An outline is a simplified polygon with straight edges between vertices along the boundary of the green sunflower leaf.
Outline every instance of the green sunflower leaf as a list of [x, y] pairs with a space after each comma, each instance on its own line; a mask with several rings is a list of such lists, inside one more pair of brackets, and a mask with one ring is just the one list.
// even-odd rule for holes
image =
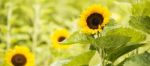
[[150, 23], [150, 8], [149, 10], [150, 5], [150, 1], [148, 0], [139, 0], [141, 1], [133, 2], [132, 5], [132, 15], [129, 21], [129, 24], [133, 27], [135, 28], [143, 31], [150, 34], [150, 30], [149, 32], [150, 28], [150, 25], [149, 27]]
[[107, 59], [110, 61], [114, 62], [116, 60], [123, 55], [127, 53], [140, 47], [146, 44], [134, 44], [132, 45], [120, 47], [108, 53]]
[[137, 1], [133, 1], [132, 4], [132, 15], [135, 16], [150, 16], [150, 8], [149, 10], [150, 4], [150, 0], [141, 0]]
[[95, 40], [95, 43], [92, 44], [96, 44], [99, 48], [105, 48], [109, 49], [112, 48], [116, 48], [126, 44], [130, 41], [130, 37], [125, 36], [121, 35], [107, 35], [100, 37]]
[[125, 62], [123, 65], [124, 66], [150, 66], [150, 53], [146, 52], [142, 54], [141, 54], [131, 57], [127, 60]]
[[68, 63], [63, 65], [64, 66], [88, 66], [89, 62], [95, 53], [95, 51], [88, 51], [90, 52], [86, 52], [75, 57], [69, 62]]
[[137, 43], [145, 40], [146, 39], [146, 35], [140, 32], [130, 28], [115, 28], [117, 29], [113, 29], [107, 32], [106, 34], [109, 35], [121, 35], [129, 37], [131, 37], [131, 38], [130, 42], [133, 43]]
[[92, 36], [85, 34], [84, 34], [80, 32], [74, 32], [71, 36], [62, 42], [60, 43], [65, 44], [73, 44], [77, 43], [86, 44], [92, 43], [94, 39]]
[[130, 58], [126, 58], [118, 64], [115, 66], [123, 66], [123, 64], [126, 63], [124, 62]]
[[129, 22], [130, 25], [135, 28], [143, 31], [149, 34], [150, 34], [150, 25], [149, 27], [150, 23], [150, 17], [148, 16], [132, 16]]
[[115, 20], [114, 19], [110, 19], [108, 24], [106, 25], [110, 27], [112, 26], [115, 26], [117, 24]]

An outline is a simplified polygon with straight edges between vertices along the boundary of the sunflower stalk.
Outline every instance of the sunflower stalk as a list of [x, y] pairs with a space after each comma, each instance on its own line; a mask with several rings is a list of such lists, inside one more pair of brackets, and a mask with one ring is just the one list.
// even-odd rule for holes
[[33, 33], [32, 40], [33, 38], [32, 50], [35, 55], [36, 55], [36, 49], [38, 42], [39, 29], [40, 23], [39, 25], [40, 21], [40, 6], [37, 2], [33, 7], [35, 12], [35, 16], [33, 24], [34, 25], [33, 28]]
[[[99, 55], [101, 59], [100, 64], [101, 62], [101, 66], [105, 66], [106, 65], [106, 61], [105, 63], [106, 59], [105, 57], [106, 57], [105, 49], [103, 48], [98, 48], [96, 45], [95, 47], [96, 49], [99, 54]], [[97, 34], [96, 34], [98, 38], [102, 36], [102, 34], [98, 32]]]
[[9, 2], [7, 15], [7, 37], [6, 35], [7, 40], [7, 44], [6, 48], [9, 49], [11, 44], [11, 37], [10, 33], [11, 27], [11, 23], [10, 22], [12, 14], [12, 4], [13, 3]]
[[106, 57], [105, 59], [106, 55], [105, 50], [101, 48], [102, 49], [97, 49], [98, 52], [101, 59], [100, 64], [101, 62], [101, 66], [105, 66], [106, 64], [105, 60], [106, 62]]

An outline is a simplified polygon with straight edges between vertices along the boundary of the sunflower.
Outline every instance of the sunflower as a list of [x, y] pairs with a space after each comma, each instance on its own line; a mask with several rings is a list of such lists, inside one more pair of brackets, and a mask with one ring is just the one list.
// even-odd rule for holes
[[104, 26], [108, 23], [110, 14], [108, 10], [105, 8], [101, 6], [95, 5], [94, 5], [90, 7], [82, 13], [81, 12], [80, 18], [79, 25], [82, 29], [81, 30], [85, 33], [93, 34], [99, 32], [101, 32]]
[[52, 34], [51, 38], [52, 42], [53, 45], [51, 45], [55, 48], [61, 48], [66, 49], [64, 48], [69, 48], [70, 45], [63, 45], [59, 43], [63, 41], [67, 38], [68, 38], [69, 34], [69, 32], [65, 29], [59, 29], [61, 30], [57, 30]]
[[34, 57], [32, 53], [30, 53], [29, 49], [26, 47], [21, 46], [17, 46], [13, 49], [8, 50], [8, 52], [6, 54], [5, 59], [6, 63], [10, 66], [34, 66]]

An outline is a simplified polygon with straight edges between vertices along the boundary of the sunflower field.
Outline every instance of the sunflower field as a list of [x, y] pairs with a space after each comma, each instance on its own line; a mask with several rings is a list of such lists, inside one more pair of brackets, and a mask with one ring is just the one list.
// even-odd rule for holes
[[150, 7], [150, 0], [0, 0], [0, 66], [150, 66]]

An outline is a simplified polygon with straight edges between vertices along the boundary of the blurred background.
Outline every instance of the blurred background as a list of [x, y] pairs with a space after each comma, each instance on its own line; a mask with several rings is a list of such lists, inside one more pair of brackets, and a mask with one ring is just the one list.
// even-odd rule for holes
[[[51, 47], [52, 42], [51, 44], [50, 36], [55, 30], [63, 28], [67, 29], [71, 33], [77, 30], [78, 30], [77, 22], [79, 21], [80, 15], [81, 12], [91, 5], [96, 4], [101, 5], [106, 7], [110, 10], [111, 14], [111, 18], [115, 20], [118, 25], [126, 26], [126, 24], [129, 18], [131, 12], [130, 11], [131, 6], [129, 2], [126, 0], [0, 0], [0, 66], [4, 66], [4, 54], [6, 50], [13, 47], [17, 45], [23, 45], [28, 46], [31, 50], [36, 56], [36, 66], [59, 66], [63, 63], [67, 61], [65, 58], [67, 58], [78, 55], [79, 54], [88, 50], [88, 46], [82, 45], [75, 45], [71, 48], [68, 50], [55, 50], [55, 49]], [[90, 63], [91, 66], [95, 66], [99, 64], [98, 63], [99, 58], [96, 57], [92, 60], [94, 61]]]

